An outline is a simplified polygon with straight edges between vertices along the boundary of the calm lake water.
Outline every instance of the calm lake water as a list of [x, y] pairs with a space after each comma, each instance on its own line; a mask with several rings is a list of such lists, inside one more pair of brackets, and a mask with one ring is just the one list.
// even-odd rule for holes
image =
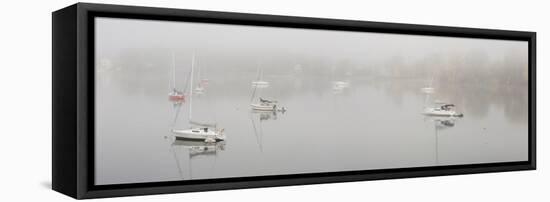
[[[208, 75], [209, 83], [204, 94], [193, 96], [193, 119], [217, 123], [219, 128], [224, 128], [228, 140], [215, 144], [174, 140], [171, 129], [189, 128], [189, 100], [179, 106], [169, 102], [167, 97], [170, 68], [152, 66], [149, 71], [130, 74], [116, 70], [96, 72], [96, 139], [95, 146], [96, 184], [113, 184], [238, 177], [359, 170], [518, 161], [527, 160], [528, 143], [527, 98], [526, 86], [517, 86], [507, 89], [478, 86], [439, 87], [434, 83], [435, 93], [428, 98], [419, 90], [427, 84], [424, 80], [399, 78], [369, 78], [357, 76], [341, 76], [339, 80], [347, 80], [351, 84], [348, 88], [338, 91], [333, 90], [332, 81], [337, 80], [329, 77], [305, 76], [299, 73], [271, 75], [267, 70], [263, 78], [271, 83], [268, 88], [259, 89], [257, 93], [261, 97], [275, 99], [288, 110], [283, 113], [257, 113], [250, 110], [252, 90], [250, 82], [256, 78], [256, 71], [209, 71]], [[435, 118], [427, 117], [421, 114], [425, 105], [436, 98], [456, 104], [458, 111], [464, 113], [464, 117], [455, 119]], [[180, 68], [177, 73], [179, 77], [177, 85], [184, 87], [188, 68]]]
[[[414, 35], [257, 26], [109, 18], [97, 17], [95, 21], [95, 65], [96, 74], [95, 148], [96, 184], [115, 184], [307, 173], [519, 161], [528, 160], [528, 42], [522, 41]], [[170, 84], [183, 91], [189, 84], [192, 54], [196, 56], [193, 88], [201, 78], [209, 80], [204, 94], [193, 96], [193, 121], [215, 122], [220, 129], [224, 129], [228, 140], [215, 144], [174, 140], [171, 130], [189, 128], [190, 102], [175, 105], [168, 100]], [[437, 100], [454, 104], [464, 117], [456, 119], [431, 118], [422, 115], [424, 108]], [[259, 97], [276, 100], [288, 110], [284, 113], [251, 113], [250, 102], [258, 102]], [[258, 90], [253, 98], [251, 82], [260, 78], [271, 83], [269, 87]], [[421, 89], [430, 86], [435, 89], [433, 94], [424, 94]]]

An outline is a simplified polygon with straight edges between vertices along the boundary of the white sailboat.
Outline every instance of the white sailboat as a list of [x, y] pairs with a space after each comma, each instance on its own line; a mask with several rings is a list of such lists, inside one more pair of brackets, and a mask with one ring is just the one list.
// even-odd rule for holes
[[454, 108], [455, 106], [454, 104], [448, 103], [440, 102], [436, 100], [432, 106], [428, 106], [428, 102], [430, 101], [430, 95], [434, 94], [436, 90], [432, 87], [433, 85], [433, 76], [427, 87], [421, 88], [421, 90], [426, 96], [424, 104], [424, 110], [422, 113], [427, 116], [453, 117], [461, 117], [464, 115], [461, 113], [456, 112]]
[[432, 75], [431, 79], [429, 81], [428, 85], [425, 87], [421, 88], [421, 91], [426, 94], [432, 94], [436, 91], [435, 90], [433, 87], [434, 76]]
[[[227, 138], [224, 134], [224, 129], [217, 129], [215, 124], [200, 123], [192, 120], [192, 103], [193, 87], [194, 86], [190, 85], [189, 107], [189, 120], [190, 124], [200, 126], [198, 127], [192, 127], [188, 129], [172, 129], [172, 133], [174, 133], [176, 138], [184, 139], [197, 140], [201, 140], [207, 142], [215, 142], [224, 140]], [[195, 61], [195, 56], [193, 55], [192, 59], [191, 74], [190, 83], [193, 84], [193, 72]]]
[[[286, 110], [287, 109], [283, 107], [279, 109], [277, 105], [278, 103], [277, 101], [273, 100], [264, 99], [260, 97], [259, 98], [259, 102], [250, 104], [252, 109], [252, 110], [261, 111], [274, 111], [272, 112], [278, 111], [285, 112]], [[251, 102], [254, 100], [256, 92], [258, 87], [255, 87], [252, 94], [251, 98]]]
[[250, 107], [251, 105], [252, 110], [263, 111], [282, 111], [282, 112], [286, 111], [286, 108], [282, 107], [283, 108], [278, 108], [277, 103], [278, 105], [278, 102], [274, 100], [264, 99], [260, 97], [259, 98], [259, 102], [254, 103], [253, 101], [258, 90], [259, 89], [265, 88], [269, 86], [269, 82], [265, 81], [262, 81], [263, 74], [259, 67], [258, 72], [258, 76], [257, 80], [252, 82], [253, 90], [251, 98], [251, 102]]
[[170, 101], [175, 102], [184, 102], [185, 98], [185, 97], [184, 93], [176, 89], [176, 72], [175, 55], [176, 54], [172, 53], [172, 78], [171, 82], [169, 86], [172, 90], [168, 93], [169, 99]]
[[263, 78], [263, 71], [260, 67], [260, 65], [258, 65], [258, 75], [256, 80], [251, 82], [252, 86], [252, 87], [257, 88], [265, 88], [269, 87], [270, 83], [268, 81], [264, 81]]
[[341, 92], [350, 87], [350, 82], [348, 81], [333, 81], [332, 83], [332, 87], [333, 91], [339, 93], [337, 92]]
[[423, 114], [425, 115], [432, 116], [446, 116], [457, 117], [461, 117], [464, 115], [461, 113], [459, 113], [454, 110], [455, 105], [454, 104], [442, 103], [436, 103], [436, 106], [432, 107], [425, 107]]
[[[333, 92], [333, 93], [338, 94], [344, 92], [345, 90], [350, 88], [351, 84], [352, 83], [348, 80], [350, 79], [341, 80], [337, 80], [336, 78], [337, 76], [336, 75], [337, 69], [334, 64], [333, 64], [331, 68], [331, 80], [332, 80], [331, 84]], [[345, 75], [348, 79], [351, 75], [351, 72], [349, 71], [348, 70], [345, 74]]]
[[431, 87], [423, 87], [425, 88], [421, 88], [421, 90], [424, 94], [425, 93], [429, 94], [434, 93], [435, 89]]
[[251, 106], [253, 110], [264, 111], [276, 111], [277, 109], [277, 101], [268, 100], [260, 98], [259, 97], [260, 102], [256, 103], [251, 103]]
[[202, 69], [199, 65], [198, 70], [198, 83], [196, 88], [195, 89], [195, 94], [201, 95], [205, 93], [205, 88], [208, 83], [208, 79], [205, 79], [201, 77], [201, 69]]

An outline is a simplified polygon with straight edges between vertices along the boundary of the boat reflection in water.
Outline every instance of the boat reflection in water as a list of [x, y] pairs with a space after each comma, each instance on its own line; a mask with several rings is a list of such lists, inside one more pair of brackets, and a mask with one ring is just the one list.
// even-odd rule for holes
[[287, 109], [284, 109], [280, 110], [267, 111], [259, 110], [251, 110], [250, 115], [250, 120], [251, 120], [254, 133], [260, 152], [263, 152], [263, 137], [264, 135], [263, 130], [263, 126], [264, 122], [269, 121], [276, 121], [278, 118], [278, 114], [281, 115], [285, 113]]
[[175, 138], [172, 144], [173, 147], [181, 147], [187, 149], [189, 152], [189, 156], [192, 157], [202, 155], [215, 155], [218, 153], [217, 152], [225, 150], [226, 141], [212, 142], [212, 143], [201, 141], [186, 140]]
[[280, 114], [284, 114], [286, 111], [286, 109], [282, 109], [278, 110], [271, 111], [255, 110], [251, 110], [251, 112], [252, 116], [258, 115], [259, 119], [260, 122], [270, 120], [277, 120], [277, 115]]
[[439, 133], [443, 130], [449, 129], [455, 126], [456, 122], [462, 117], [450, 116], [426, 116], [425, 114], [425, 121], [427, 121], [433, 123], [434, 128], [435, 144], [435, 163], [439, 165]]
[[202, 178], [194, 175], [193, 171], [195, 170], [195, 175], [199, 174], [202, 175], [214, 175], [216, 160], [217, 156], [220, 152], [225, 150], [226, 141], [212, 142], [196, 141], [188, 140], [184, 140], [173, 138], [170, 147], [171, 152], [172, 152], [177, 165], [178, 171], [181, 179], [187, 179]]

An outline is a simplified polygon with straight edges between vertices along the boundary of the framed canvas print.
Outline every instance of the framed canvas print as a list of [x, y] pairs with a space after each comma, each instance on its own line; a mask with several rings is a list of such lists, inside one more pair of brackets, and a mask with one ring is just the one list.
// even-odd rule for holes
[[79, 3], [53, 12], [53, 189], [75, 198], [89, 198], [323, 183], [535, 169], [535, 87], [536, 37], [535, 32], [495, 30], [296, 17]]

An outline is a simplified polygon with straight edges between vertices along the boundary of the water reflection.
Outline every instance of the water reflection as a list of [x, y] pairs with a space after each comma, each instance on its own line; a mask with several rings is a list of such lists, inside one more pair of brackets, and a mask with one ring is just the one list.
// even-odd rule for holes
[[[201, 174], [205, 173], [212, 175], [215, 169], [216, 164], [216, 160], [218, 153], [225, 150], [226, 141], [214, 142], [195, 141], [189, 140], [182, 140], [173, 138], [170, 145], [170, 149], [175, 159], [179, 174], [182, 180], [189, 179], [194, 179], [193, 170], [201, 169], [197, 172]], [[198, 165], [195, 163], [201, 163], [206, 164], [206, 169], [204, 165]]]
[[439, 149], [439, 136], [441, 131], [453, 128], [455, 124], [461, 117], [456, 117], [450, 116], [446, 117], [436, 116], [426, 116], [425, 114], [425, 121], [429, 123], [433, 124], [434, 130], [435, 147], [434, 151], [435, 155], [435, 164], [438, 165], [440, 164], [439, 159], [440, 152]]
[[263, 126], [264, 122], [269, 121], [276, 121], [278, 118], [278, 114], [282, 115], [287, 111], [285, 110], [276, 110], [270, 111], [258, 110], [254, 110], [254, 109], [250, 111], [249, 115], [251, 122], [252, 127], [256, 141], [261, 152], [263, 151], [263, 139], [264, 133]]

